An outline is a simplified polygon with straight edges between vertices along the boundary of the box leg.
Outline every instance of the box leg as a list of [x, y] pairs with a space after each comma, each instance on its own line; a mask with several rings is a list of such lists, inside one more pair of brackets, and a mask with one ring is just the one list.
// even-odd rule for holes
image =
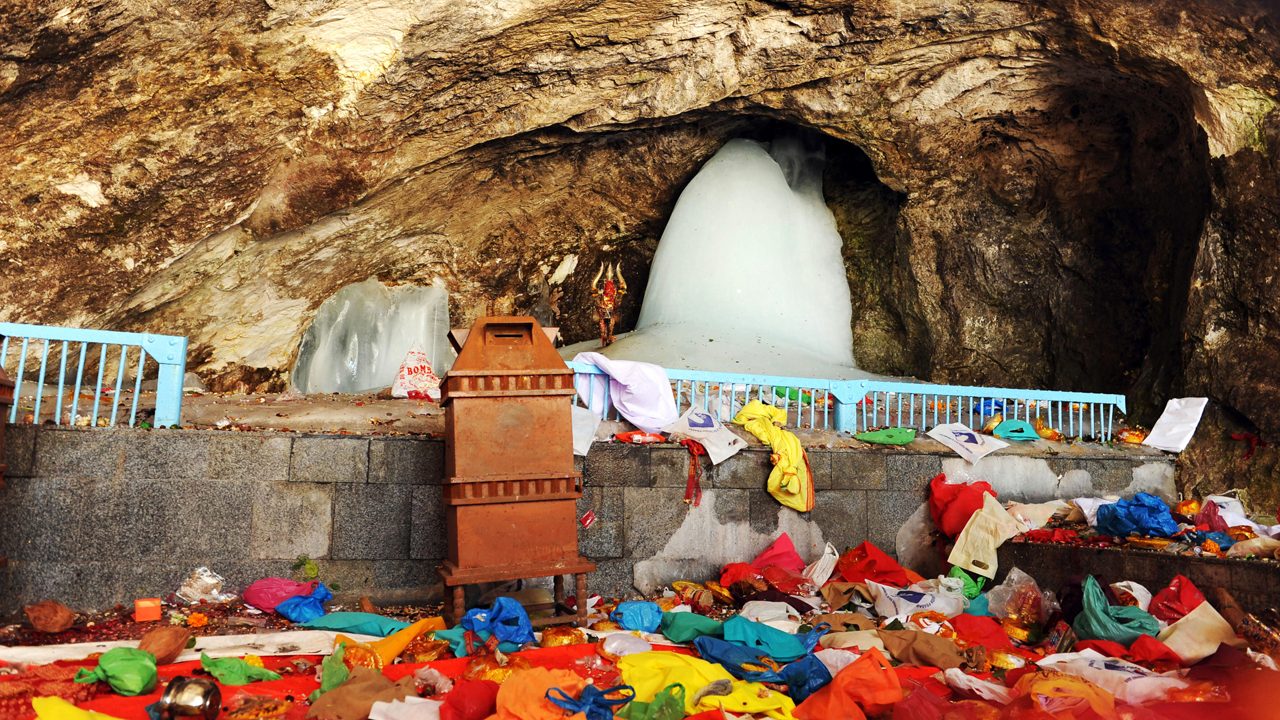
[[554, 611], [557, 615], [565, 605], [565, 584], [563, 575], [555, 575], [553, 578], [553, 585]]
[[451, 626], [456, 626], [465, 614], [465, 588], [462, 584], [452, 587], [451, 617], [448, 619]]
[[587, 590], [586, 573], [579, 573], [575, 575], [577, 623], [579, 627], [585, 628], [587, 624], [588, 609], [587, 604], [588, 599]]

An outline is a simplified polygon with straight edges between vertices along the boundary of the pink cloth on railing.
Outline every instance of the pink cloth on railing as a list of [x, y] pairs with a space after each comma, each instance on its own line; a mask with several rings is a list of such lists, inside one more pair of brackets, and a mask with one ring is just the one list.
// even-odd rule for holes
[[638, 428], [647, 432], [657, 433], [678, 419], [674, 397], [666, 370], [660, 366], [642, 362], [613, 360], [599, 353], [587, 352], [574, 356], [574, 361], [594, 366], [607, 374], [579, 376], [577, 380], [578, 395], [594, 414], [603, 417], [605, 413], [604, 392], [607, 383], [609, 400], [622, 416]]

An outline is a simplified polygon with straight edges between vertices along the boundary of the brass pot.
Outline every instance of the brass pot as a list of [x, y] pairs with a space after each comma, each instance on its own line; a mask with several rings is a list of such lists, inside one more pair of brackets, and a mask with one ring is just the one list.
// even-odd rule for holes
[[159, 716], [166, 719], [187, 718], [204, 718], [204, 720], [215, 720], [221, 710], [221, 693], [219, 687], [213, 682], [204, 678], [179, 676], [172, 679], [167, 686], [158, 704]]

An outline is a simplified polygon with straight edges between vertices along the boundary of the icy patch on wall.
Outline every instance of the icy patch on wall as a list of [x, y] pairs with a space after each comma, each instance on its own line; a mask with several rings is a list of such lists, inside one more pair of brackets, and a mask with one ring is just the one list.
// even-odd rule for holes
[[633, 570], [633, 585], [642, 592], [648, 595], [676, 580], [692, 577], [718, 577], [723, 566], [731, 562], [748, 561], [762, 551], [781, 533], [789, 533], [799, 554], [808, 562], [816, 560], [825, 544], [821, 527], [797, 513], [779, 506], [777, 530], [770, 534], [758, 533], [745, 521], [722, 523], [715, 513], [715, 490], [705, 490], [700, 506], [690, 508], [683, 522], [661, 551], [652, 557], [635, 563]]
[[292, 376], [293, 385], [302, 392], [332, 392], [351, 393], [390, 387], [408, 350], [415, 346], [425, 351], [436, 373], [441, 376], [452, 363], [453, 355], [447, 340], [449, 326], [447, 293], [443, 285], [388, 287], [372, 279], [344, 287], [323, 303], [303, 338]]
[[706, 163], [681, 194], [664, 231], [654, 260], [636, 330], [604, 351], [610, 357], [652, 362], [670, 367], [811, 377], [867, 377], [856, 369], [852, 349], [850, 294], [841, 253], [842, 241], [822, 194], [823, 148], [806, 146], [799, 138], [784, 137], [767, 144], [743, 139], [731, 140]]

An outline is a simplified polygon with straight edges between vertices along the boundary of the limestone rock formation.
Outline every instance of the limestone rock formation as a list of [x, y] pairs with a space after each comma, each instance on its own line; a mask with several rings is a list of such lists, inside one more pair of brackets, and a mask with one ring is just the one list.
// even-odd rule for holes
[[0, 318], [177, 333], [191, 337], [193, 366], [218, 387], [281, 388], [311, 315], [338, 288], [373, 276], [390, 283], [445, 279], [458, 324], [485, 312], [539, 312], [563, 326], [570, 341], [592, 336], [587, 284], [601, 259], [620, 261], [638, 299], [663, 222], [681, 186], [726, 139], [784, 125], [808, 127], [830, 138], [829, 200], [840, 222], [855, 309], [855, 352], [868, 370], [946, 381], [1127, 392], [1148, 419], [1169, 395], [1207, 393], [1242, 427], [1280, 434], [1280, 296], [1270, 284], [1278, 269], [1280, 16], [1267, 0], [975, 2], [787, 0], [461, 0], [7, 0], [0, 23], [0, 159], [9, 169], [0, 191]]

